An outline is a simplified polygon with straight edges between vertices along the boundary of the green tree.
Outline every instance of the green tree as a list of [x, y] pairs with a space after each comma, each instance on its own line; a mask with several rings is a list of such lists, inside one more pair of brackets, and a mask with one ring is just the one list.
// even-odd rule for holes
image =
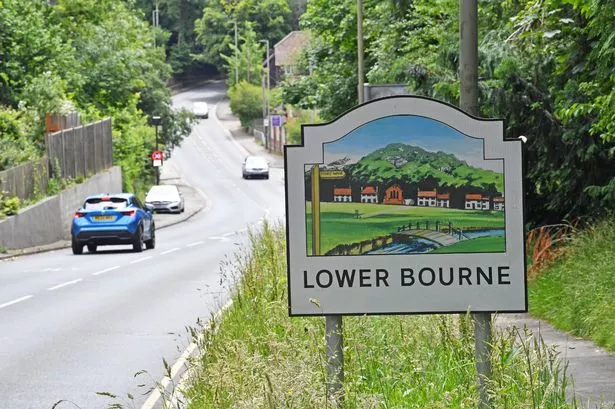
[[288, 4], [287, 0], [240, 0], [233, 2], [228, 2], [224, 0], [211, 0], [204, 7], [202, 17], [195, 22], [195, 29], [198, 41], [203, 45], [203, 60], [220, 68], [223, 66], [222, 54], [227, 52], [230, 44], [234, 42], [234, 23], [236, 22], [240, 31], [249, 22], [256, 35], [257, 40], [269, 39], [271, 47], [291, 31], [292, 14]]

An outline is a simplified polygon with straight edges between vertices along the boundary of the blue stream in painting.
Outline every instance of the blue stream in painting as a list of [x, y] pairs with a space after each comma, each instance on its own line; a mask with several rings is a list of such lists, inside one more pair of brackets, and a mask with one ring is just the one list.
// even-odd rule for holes
[[[410, 243], [403, 243], [395, 242], [379, 249], [370, 251], [364, 254], [414, 254], [427, 253], [441, 246], [438, 244], [432, 241], [420, 238], [414, 238]], [[473, 239], [481, 237], [504, 237], [505, 233], [505, 229], [486, 229], [482, 230], [479, 230], [463, 232], [463, 236], [467, 239]]]
[[485, 230], [464, 231], [462, 234], [468, 239], [472, 239], [482, 237], [505, 237], [505, 229], [483, 229]]
[[398, 243], [394, 242], [382, 248], [365, 253], [368, 254], [394, 254], [425, 253], [429, 252], [433, 250], [439, 246], [439, 245], [431, 241], [419, 238], [417, 238], [408, 243]]

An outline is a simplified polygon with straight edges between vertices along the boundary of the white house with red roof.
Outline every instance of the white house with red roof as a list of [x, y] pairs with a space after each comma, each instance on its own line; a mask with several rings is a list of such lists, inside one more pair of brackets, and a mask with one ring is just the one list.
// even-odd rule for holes
[[446, 208], [450, 208], [450, 194], [448, 193], [438, 193], [436, 199], [437, 203], [437, 207]]
[[377, 188], [378, 187], [370, 186], [365, 186], [361, 191], [361, 203], [378, 203]]
[[334, 202], [352, 202], [352, 190], [350, 187], [346, 188], [340, 188], [334, 187], [334, 193], [333, 191], [334, 198]]
[[468, 210], [480, 210], [483, 208], [482, 201], [482, 195], [480, 194], [466, 194], [465, 197], [465, 209]]
[[490, 197], [488, 196], [482, 196], [481, 200], [482, 206], [482, 210], [490, 210]]
[[505, 203], [504, 197], [500, 196], [496, 197], [494, 197], [493, 202], [493, 206], [494, 210], [499, 211], [504, 211], [504, 201]]
[[435, 189], [432, 191], [420, 191], [419, 189], [417, 196], [417, 206], [430, 207], [436, 207], [437, 205], [437, 193]]

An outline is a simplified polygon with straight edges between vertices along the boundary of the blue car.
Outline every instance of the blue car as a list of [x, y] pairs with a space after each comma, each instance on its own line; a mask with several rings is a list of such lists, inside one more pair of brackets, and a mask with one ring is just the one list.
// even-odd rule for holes
[[155, 226], [153, 218], [153, 208], [149, 206], [144, 206], [134, 194], [123, 193], [119, 194], [101, 194], [87, 197], [83, 205], [74, 215], [71, 228], [72, 248], [73, 254], [82, 254], [85, 245], [90, 253], [96, 252], [98, 245], [120, 245], [127, 244], [132, 245], [134, 252], [142, 252], [144, 243], [147, 249], [153, 249], [155, 245]]

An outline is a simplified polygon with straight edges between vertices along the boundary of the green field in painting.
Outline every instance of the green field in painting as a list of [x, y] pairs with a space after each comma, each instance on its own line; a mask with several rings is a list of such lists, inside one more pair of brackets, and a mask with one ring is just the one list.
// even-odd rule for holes
[[[443, 227], [450, 222], [454, 228], [480, 227], [485, 228], [504, 228], [504, 213], [493, 211], [478, 211], [425, 207], [354, 203], [335, 203], [327, 202], [321, 204], [321, 252], [324, 254], [338, 245], [354, 243], [395, 232], [399, 226], [406, 225], [410, 222], [415, 223], [428, 221], [432, 223], [439, 221]], [[482, 249], [482, 244], [492, 252], [505, 251], [504, 240], [492, 238], [480, 238], [466, 241], [466, 246]], [[311, 203], [306, 203], [307, 251], [311, 255]], [[451, 246], [440, 249], [440, 253], [473, 251], [469, 250], [450, 251], [445, 249], [455, 249]], [[357, 210], [361, 218], [355, 217]]]
[[482, 252], [486, 253], [495, 252], [503, 252], [505, 249], [505, 237], [481, 237], [473, 239], [462, 241], [449, 246], [439, 248], [432, 251], [431, 254], [438, 253], [467, 253]]

